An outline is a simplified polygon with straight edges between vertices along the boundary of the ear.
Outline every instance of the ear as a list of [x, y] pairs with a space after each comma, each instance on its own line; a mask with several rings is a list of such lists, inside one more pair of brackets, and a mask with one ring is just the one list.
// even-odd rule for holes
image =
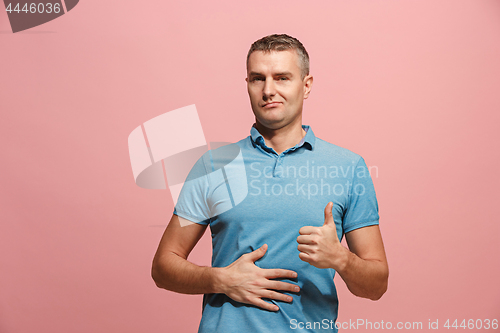
[[313, 77], [311, 75], [307, 75], [304, 79], [304, 99], [307, 99], [309, 95], [312, 88], [313, 81]]
[[245, 80], [248, 84], [248, 77], [246, 77]]

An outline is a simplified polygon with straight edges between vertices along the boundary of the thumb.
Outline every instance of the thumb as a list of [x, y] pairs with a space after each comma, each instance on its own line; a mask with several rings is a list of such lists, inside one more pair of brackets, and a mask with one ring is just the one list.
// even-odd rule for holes
[[248, 254], [249, 259], [253, 261], [255, 261], [263, 257], [267, 250], [267, 244], [264, 244], [259, 248]]
[[325, 208], [324, 213], [325, 217], [324, 226], [327, 225], [331, 225], [335, 226], [334, 220], [333, 218], [332, 211], [333, 203], [331, 202], [329, 202]]

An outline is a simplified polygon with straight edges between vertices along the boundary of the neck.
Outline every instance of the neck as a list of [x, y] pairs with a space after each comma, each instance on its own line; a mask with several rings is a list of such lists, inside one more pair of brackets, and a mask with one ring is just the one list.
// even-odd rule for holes
[[297, 124], [291, 124], [282, 128], [276, 129], [271, 129], [264, 126], [257, 121], [256, 120], [255, 127], [263, 137], [267, 146], [274, 149], [278, 155], [279, 154], [288, 149], [293, 147], [299, 143], [306, 134], [305, 130], [302, 128], [301, 121], [297, 122]]

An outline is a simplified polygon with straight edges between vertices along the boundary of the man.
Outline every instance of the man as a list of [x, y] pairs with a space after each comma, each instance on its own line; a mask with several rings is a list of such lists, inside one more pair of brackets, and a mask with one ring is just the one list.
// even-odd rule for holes
[[[247, 56], [247, 86], [255, 121], [250, 136], [236, 143], [243, 157], [248, 193], [241, 202], [217, 213], [217, 206], [224, 203], [217, 191], [230, 192], [236, 190], [234, 186], [227, 190], [225, 184], [236, 184], [228, 172], [218, 178], [199, 176], [221, 169], [215, 156], [224, 156], [224, 147], [203, 156], [190, 171], [197, 182], [185, 182], [171, 220], [162, 238], [153, 262], [152, 275], [158, 287], [186, 294], [205, 294], [200, 332], [286, 332], [297, 329], [308, 332], [323, 331], [337, 331], [334, 324], [337, 317], [338, 302], [333, 277], [338, 272], [353, 295], [378, 300], [387, 290], [388, 268], [378, 222], [378, 208], [373, 185], [364, 160], [356, 154], [315, 137], [310, 127], [302, 125], [303, 102], [310, 94], [313, 78], [309, 73], [309, 57], [303, 45], [295, 38], [285, 35], [271, 35], [254, 42]], [[187, 261], [187, 257], [206, 229], [207, 225], [211, 227], [213, 242], [212, 267], [201, 267]], [[338, 241], [345, 234], [349, 250]]]

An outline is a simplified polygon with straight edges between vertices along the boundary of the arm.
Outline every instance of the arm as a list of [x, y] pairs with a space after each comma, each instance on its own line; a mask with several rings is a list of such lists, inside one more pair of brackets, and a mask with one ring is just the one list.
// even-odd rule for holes
[[346, 234], [349, 250], [342, 246], [338, 238], [331, 208], [333, 204], [329, 203], [325, 209], [325, 224], [321, 227], [306, 226], [300, 229], [300, 235], [297, 239], [300, 259], [318, 268], [332, 268], [336, 270], [345, 282], [349, 290], [356, 296], [377, 300], [386, 292], [388, 283], [388, 266], [380, 231], [378, 226], [370, 226], [354, 230]]
[[153, 260], [152, 269], [152, 277], [158, 287], [176, 292], [188, 294], [196, 294], [213, 293], [217, 292], [215, 274], [215, 270], [205, 267], [201, 267], [187, 261], [187, 257], [202, 236], [206, 229], [206, 225], [183, 221], [183, 226], [181, 226], [180, 219], [177, 215], [172, 215], [171, 220], [166, 229], [163, 235]]
[[152, 270], [152, 276], [157, 286], [161, 288], [181, 293], [191, 294], [223, 293], [236, 301], [255, 305], [271, 311], [276, 311], [280, 308], [261, 299], [264, 297], [283, 301], [292, 302], [292, 297], [273, 290], [282, 290], [294, 292], [299, 291], [297, 286], [289, 283], [270, 280], [277, 278], [294, 278], [297, 274], [293, 271], [281, 269], [261, 269], [253, 263], [263, 256], [267, 249], [267, 244], [250, 253], [244, 254], [227, 267], [201, 267], [190, 262], [186, 259], [205, 231], [206, 226], [184, 220], [181, 227], [180, 218], [174, 214], [161, 240], [153, 261]]
[[346, 234], [346, 240], [350, 249], [348, 250], [343, 247], [347, 255], [343, 269], [338, 270], [339, 274], [346, 283], [349, 290], [356, 296], [368, 298], [375, 300], [380, 299], [387, 289], [389, 271], [379, 226], [374, 225], [354, 230]]

